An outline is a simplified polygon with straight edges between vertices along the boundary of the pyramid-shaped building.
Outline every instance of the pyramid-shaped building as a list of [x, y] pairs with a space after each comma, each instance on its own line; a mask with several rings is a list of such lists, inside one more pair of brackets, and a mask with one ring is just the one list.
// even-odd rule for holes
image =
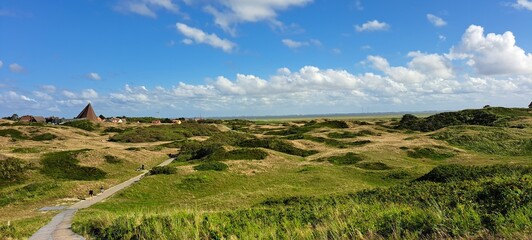
[[100, 120], [98, 116], [96, 115], [92, 106], [91, 103], [88, 103], [88, 104], [78, 115], [75, 119], [84, 119], [92, 121], [98, 121]]

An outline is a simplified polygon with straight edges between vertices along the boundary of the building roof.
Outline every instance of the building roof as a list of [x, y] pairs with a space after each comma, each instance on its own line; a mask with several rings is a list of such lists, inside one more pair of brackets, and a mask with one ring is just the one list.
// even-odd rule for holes
[[40, 116], [33, 116], [33, 120], [36, 122], [40, 122], [42, 123], [46, 122], [46, 119], [44, 117]]
[[94, 111], [93, 107], [92, 107], [91, 103], [88, 103], [88, 104], [78, 115], [75, 119], [86, 119], [92, 121], [98, 121], [98, 118]]

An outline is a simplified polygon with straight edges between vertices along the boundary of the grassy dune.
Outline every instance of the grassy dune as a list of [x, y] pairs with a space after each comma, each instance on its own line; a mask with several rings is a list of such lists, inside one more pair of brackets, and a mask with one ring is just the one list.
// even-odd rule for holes
[[[166, 169], [158, 169], [138, 183], [102, 203], [80, 211], [75, 216], [73, 227], [79, 233], [95, 239], [182, 239], [257, 238], [352, 239], [487, 238], [524, 238], [532, 233], [532, 184], [530, 153], [532, 149], [532, 114], [524, 109], [488, 109], [436, 115], [426, 118], [393, 119], [389, 118], [326, 119], [292, 119], [288, 121], [265, 121], [219, 120], [187, 126], [100, 126], [94, 131], [85, 131], [69, 127], [37, 129], [39, 133], [50, 132], [58, 137], [49, 142], [57, 143], [59, 139], [78, 143], [56, 148], [54, 144], [27, 139], [13, 140], [8, 136], [0, 139], [11, 145], [0, 154], [35, 163], [27, 178], [18, 183], [5, 185], [0, 191], [12, 192], [38, 180], [57, 184], [75, 193], [100, 183], [111, 184], [132, 175], [140, 159], [151, 158], [154, 163], [168, 153], [178, 154], [176, 160]], [[106, 173], [105, 179], [85, 181], [59, 180], [42, 173], [42, 159], [51, 153], [84, 149], [92, 149], [75, 156], [79, 166], [99, 168]], [[7, 210], [50, 203], [66, 197], [53, 188], [45, 192], [43, 200], [16, 200], [2, 208]], [[29, 210], [23, 222], [17, 221], [8, 230], [0, 223], [0, 232], [14, 231], [13, 236], [27, 236], [29, 226], [39, 227], [34, 210]], [[24, 136], [32, 136], [26, 126], [12, 126]], [[0, 219], [17, 219], [13, 216], [0, 215]], [[481, 120], [482, 116], [489, 116], [489, 121]]]

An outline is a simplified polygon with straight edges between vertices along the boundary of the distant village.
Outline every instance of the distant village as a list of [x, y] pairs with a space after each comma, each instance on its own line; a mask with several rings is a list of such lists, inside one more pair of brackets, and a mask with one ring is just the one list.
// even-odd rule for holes
[[[47, 117], [30, 115], [18, 116], [16, 113], [11, 116], [2, 118], [4, 119], [21, 122], [32, 123], [38, 123], [61, 124], [72, 121], [87, 120], [97, 122], [122, 123], [126, 123], [128, 122], [128, 118], [124, 116], [120, 117], [106, 117], [102, 115], [96, 115], [91, 103], [88, 103], [86, 107], [74, 118], [70, 119], [53, 116]], [[202, 121], [202, 118], [194, 118], [190, 119], [182, 118], [173, 119], [167, 118], [159, 119], [161, 118], [145, 117], [133, 117], [129, 119], [130, 122], [141, 123], [161, 124], [163, 123], [180, 124], [186, 121]]]

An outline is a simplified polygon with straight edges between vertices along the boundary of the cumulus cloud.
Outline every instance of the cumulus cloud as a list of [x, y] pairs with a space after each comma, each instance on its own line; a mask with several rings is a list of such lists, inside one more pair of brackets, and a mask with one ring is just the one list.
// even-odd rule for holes
[[178, 5], [171, 0], [120, 0], [115, 6], [115, 10], [123, 12], [127, 12], [137, 14], [148, 17], [156, 18], [157, 16], [156, 11], [160, 9], [166, 10], [174, 13], [178, 13], [179, 9]]
[[503, 34], [488, 33], [486, 36], [484, 33], [484, 28], [480, 26], [471, 25], [462, 36], [462, 40], [458, 47], [453, 47], [449, 55], [452, 59], [465, 59], [468, 65], [474, 68], [479, 74], [486, 75], [500, 75], [523, 74], [532, 74], [532, 53], [526, 53], [523, 49], [516, 45], [516, 39], [512, 32], [508, 31]]
[[91, 89], [85, 89], [81, 91], [81, 97], [85, 99], [99, 98], [98, 97], [99, 95], [98, 94], [95, 90]]
[[384, 22], [380, 22], [377, 20], [372, 20], [374, 21], [369, 21], [361, 25], [356, 25], [355, 28], [357, 32], [376, 31], [385, 31], [389, 29], [390, 27], [390, 25]]
[[87, 73], [87, 78], [91, 79], [92, 80], [97, 80], [97, 81], [102, 79], [100, 75], [97, 73], [92, 72], [88, 74]]
[[313, 39], [312, 39], [308, 41], [297, 41], [290, 39], [283, 39], [281, 42], [286, 46], [290, 48], [297, 48], [309, 46], [321, 46], [321, 42], [319, 40]]
[[441, 18], [432, 14], [427, 14], [426, 16], [430, 23], [437, 27], [442, 27], [446, 25], [448, 23]]
[[520, 9], [524, 9], [531, 10], [532, 12], [532, 1], [530, 0], [516, 0], [518, 1], [514, 4], [512, 5], [516, 8]]
[[235, 34], [234, 26], [239, 23], [246, 22], [251, 22], [268, 21], [276, 25], [281, 25], [283, 24], [276, 19], [279, 11], [286, 10], [292, 7], [299, 7], [304, 6], [313, 1], [311, 0], [277, 0], [273, 1], [255, 0], [224, 0], [220, 1], [213, 1], [212, 4], [206, 6], [204, 10], [214, 16], [216, 24], [226, 31]]
[[9, 67], [10, 71], [15, 73], [19, 73], [24, 72], [25, 69], [20, 65], [16, 63], [12, 63], [14, 64], [10, 64]]
[[62, 92], [63, 96], [64, 96], [71, 99], [76, 98], [77, 98], [77, 95], [74, 93], [70, 91], [65, 90], [63, 91]]
[[187, 38], [183, 42], [187, 44], [197, 43], [206, 44], [216, 48], [219, 48], [226, 52], [231, 52], [236, 46], [236, 44], [226, 39], [222, 39], [215, 34], [208, 34], [201, 30], [196, 28], [190, 27], [185, 24], [181, 23], [176, 23], [176, 27], [179, 32], [183, 34]]

